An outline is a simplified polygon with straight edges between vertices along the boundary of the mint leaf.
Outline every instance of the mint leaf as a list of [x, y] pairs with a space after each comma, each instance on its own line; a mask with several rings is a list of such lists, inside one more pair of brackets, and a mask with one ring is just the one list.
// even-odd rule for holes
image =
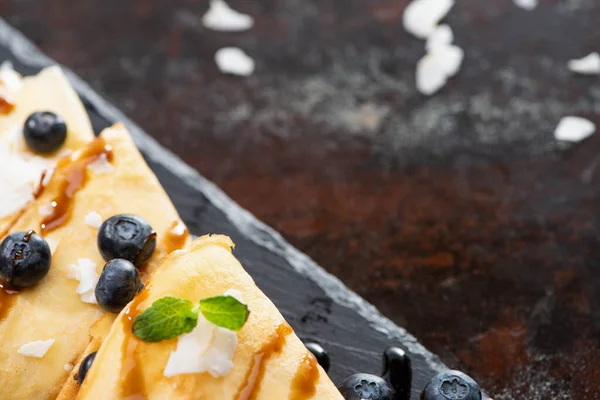
[[207, 320], [216, 325], [233, 331], [238, 331], [243, 327], [247, 320], [249, 315], [249, 311], [247, 306], [231, 296], [217, 296], [215, 297], [207, 298], [200, 301], [199, 305], [199, 309]]
[[193, 312], [193, 306], [192, 302], [174, 297], [164, 297], [157, 300], [148, 308], [134, 319], [132, 329], [135, 336], [146, 342], [157, 342], [174, 338], [182, 334], [187, 333], [193, 330], [197, 324], [198, 316], [197, 312]]

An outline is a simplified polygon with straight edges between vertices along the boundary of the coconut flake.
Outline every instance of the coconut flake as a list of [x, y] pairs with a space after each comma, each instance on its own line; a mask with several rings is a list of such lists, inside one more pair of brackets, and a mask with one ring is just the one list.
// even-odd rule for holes
[[416, 85], [418, 90], [425, 95], [429, 95], [433, 94], [442, 88], [446, 83], [449, 77], [453, 76], [458, 72], [465, 54], [462, 49], [454, 45], [437, 45], [418, 62], [416, 73]]
[[[6, 152], [0, 151], [0, 194], [0, 218], [8, 216], [22, 209], [30, 202], [34, 199], [34, 194], [39, 187], [42, 175], [46, 169], [46, 165], [32, 160], [27, 160], [20, 156]], [[20, 173], [13, 173], [17, 171]]]
[[0, 81], [9, 91], [16, 92], [21, 89], [22, 81], [21, 83], [22, 78], [20, 74], [14, 70], [12, 63], [8, 61], [4, 61], [0, 66]]
[[177, 224], [172, 228], [170, 232], [174, 235], [177, 236], [183, 236], [186, 232], [186, 226], [181, 222], [177, 222]]
[[454, 39], [452, 30], [448, 24], [443, 24], [436, 27], [435, 29], [427, 39], [426, 46], [426, 50], [429, 51], [433, 50], [435, 47], [451, 45]]
[[85, 223], [90, 226], [94, 228], [100, 228], [103, 222], [101, 215], [96, 212], [91, 212], [85, 216], [84, 219]]
[[538, 0], [513, 0], [515, 5], [524, 9], [528, 10], [532, 10], [537, 7], [538, 3]]
[[56, 339], [51, 339], [43, 341], [36, 341], [30, 342], [20, 347], [18, 351], [19, 354], [29, 357], [40, 358], [44, 357], [47, 352], [54, 343]]
[[209, 9], [202, 18], [202, 22], [205, 27], [217, 31], [234, 32], [248, 30], [254, 25], [254, 21], [252, 17], [234, 10], [223, 0], [211, 0]]
[[580, 59], [573, 59], [568, 62], [568, 68], [573, 72], [581, 74], [593, 75], [594, 74], [600, 74], [600, 53], [594, 52]]
[[226, 47], [218, 50], [215, 54], [215, 60], [218, 67], [223, 73], [228, 73], [243, 76], [249, 76], [254, 72], [255, 64], [254, 60], [244, 53], [241, 49], [234, 47]]
[[557, 140], [571, 142], [579, 142], [589, 137], [595, 133], [596, 129], [596, 125], [592, 122], [584, 118], [573, 116], [568, 116], [561, 119], [555, 130], [554, 135]]
[[68, 277], [80, 281], [79, 285], [76, 290], [76, 293], [80, 295], [82, 302], [89, 303], [97, 304], [94, 291], [99, 278], [99, 277], [96, 271], [96, 265], [92, 260], [85, 258], [81, 259], [78, 259], [77, 264], [71, 264], [69, 267]]
[[435, 30], [438, 24], [448, 13], [454, 5], [454, 0], [413, 0], [406, 8], [403, 15], [403, 24], [405, 29], [416, 37], [424, 39], [430, 36]]
[[[196, 326], [190, 333], [179, 336], [176, 350], [171, 353], [164, 371], [162, 375], [169, 377], [182, 374], [207, 372], [216, 378], [226, 376], [233, 367], [233, 359], [238, 342], [236, 332], [217, 326], [208, 321], [201, 313]], [[231, 288], [223, 294], [231, 296], [242, 302], [242, 295], [240, 291]]]
[[88, 165], [87, 168], [91, 170], [97, 174], [103, 174], [112, 173], [114, 170], [114, 168], [107, 158], [106, 154], [101, 154], [98, 158]]

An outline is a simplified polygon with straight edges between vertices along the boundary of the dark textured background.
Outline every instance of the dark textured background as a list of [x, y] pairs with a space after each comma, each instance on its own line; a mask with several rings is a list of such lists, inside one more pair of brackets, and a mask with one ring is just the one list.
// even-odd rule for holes
[[[596, 136], [576, 146], [558, 145], [551, 134], [561, 115], [576, 114], [600, 123], [600, 78], [572, 76], [565, 68], [566, 61], [600, 49], [600, 3], [594, 0], [544, 1], [532, 13], [515, 7], [509, 0], [461, 0], [447, 18], [467, 56], [461, 72], [442, 92], [428, 99], [414, 91], [414, 66], [423, 53], [424, 43], [407, 35], [400, 24], [404, 0], [231, 0], [231, 5], [256, 17], [256, 27], [247, 33], [229, 34], [207, 31], [200, 23], [207, 1], [65, 1], [0, 0], [0, 13], [52, 57], [69, 66], [159, 140], [322, 265], [412, 333], [451, 366], [470, 372], [497, 399], [600, 399], [600, 219], [598, 215], [600, 138]], [[257, 60], [257, 71], [250, 79], [222, 75], [213, 63], [213, 52], [226, 45], [240, 46]]]

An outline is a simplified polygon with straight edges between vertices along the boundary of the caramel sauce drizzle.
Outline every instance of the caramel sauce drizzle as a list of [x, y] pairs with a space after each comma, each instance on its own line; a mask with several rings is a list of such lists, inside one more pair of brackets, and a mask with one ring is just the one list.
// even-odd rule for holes
[[292, 381], [291, 394], [290, 392], [289, 400], [305, 400], [313, 397], [316, 392], [316, 385], [319, 379], [320, 375], [318, 367], [318, 363], [313, 353], [307, 352], [303, 358], [297, 371]]
[[[164, 237], [164, 243], [167, 250], [167, 254], [171, 253], [172, 251], [180, 249], [184, 247], [190, 235], [189, 231], [185, 225], [180, 221], [174, 221]], [[182, 234], [178, 233], [182, 230]]]
[[5, 318], [13, 304], [16, 297], [14, 293], [10, 293], [9, 289], [3, 285], [0, 281], [0, 322], [2, 322]]
[[102, 155], [105, 154], [110, 161], [112, 157], [112, 148], [106, 144], [103, 138], [97, 138], [88, 145], [85, 148], [75, 161], [69, 161], [66, 159], [60, 160], [59, 167], [64, 167], [65, 171], [58, 182], [58, 196], [51, 203], [53, 212], [42, 220], [40, 227], [42, 235], [53, 230], [67, 222], [70, 216], [71, 210], [71, 203], [74, 196], [83, 186], [86, 180], [86, 170], [87, 166], [96, 160]]
[[16, 106], [15, 104], [10, 97], [5, 93], [5, 90], [1, 90], [0, 93], [0, 114], [3, 115], [8, 115], [14, 110]]
[[277, 327], [275, 335], [254, 355], [254, 359], [251, 367], [246, 376], [243, 384], [239, 390], [235, 398], [238, 400], [255, 400], [260, 390], [261, 384], [264, 377], [267, 361], [273, 354], [281, 352], [286, 341], [286, 337], [292, 333], [292, 329], [288, 324], [284, 322]]
[[141, 313], [139, 305], [147, 299], [148, 291], [144, 289], [136, 296], [123, 314], [122, 319], [124, 334], [124, 338], [121, 350], [121, 363], [123, 376], [121, 390], [121, 398], [129, 400], [145, 400], [147, 397], [147, 390], [145, 386], [144, 378], [139, 368], [140, 361], [136, 350], [140, 341], [133, 335], [132, 327], [135, 317]]

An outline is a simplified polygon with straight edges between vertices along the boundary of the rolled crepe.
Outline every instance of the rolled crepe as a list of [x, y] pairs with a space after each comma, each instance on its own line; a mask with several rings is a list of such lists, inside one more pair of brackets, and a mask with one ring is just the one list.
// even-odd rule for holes
[[[184, 250], [177, 251], [165, 258], [151, 277], [147, 286], [117, 318], [98, 352], [91, 368], [87, 374], [77, 398], [83, 400], [125, 399], [216, 400], [270, 400], [343, 399], [339, 392], [272, 303], [258, 288], [231, 252], [233, 244], [227, 236], [202, 236]], [[166, 371], [167, 364], [172, 362], [172, 353], [178, 348], [181, 337], [156, 343], [143, 342], [131, 333], [131, 320], [160, 297], [171, 296], [189, 300], [195, 303], [204, 298], [221, 295], [233, 290], [237, 291], [250, 310], [249, 319], [237, 335], [237, 345], [233, 354], [231, 369], [222, 376], [215, 377], [213, 372], [182, 373], [169, 376], [175, 370], [181, 370], [181, 366], [170, 364], [171, 372]]]
[[[16, 400], [53, 399], [58, 395], [73, 367], [95, 335], [91, 328], [106, 314], [98, 305], [84, 302], [85, 297], [94, 299], [93, 290], [86, 293], [76, 293], [79, 283], [74, 277], [72, 269], [82, 265], [93, 265], [92, 269], [99, 276], [105, 263], [97, 247], [97, 218], [90, 218], [91, 213], [100, 214], [102, 221], [117, 214], [130, 213], [145, 218], [157, 233], [157, 247], [152, 258], [143, 268], [148, 275], [165, 255], [186, 245], [189, 238], [172, 203], [134, 145], [123, 125], [116, 125], [105, 130], [101, 136], [67, 159], [61, 161], [50, 181], [38, 198], [28, 206], [10, 231], [14, 232], [32, 229], [44, 235], [53, 251], [51, 268], [47, 276], [36, 285], [12, 295], [0, 289], [0, 376], [1, 398]], [[55, 340], [42, 358], [29, 357], [19, 353], [22, 346], [31, 342]], [[62, 213], [48, 217], [46, 210], [55, 202]], [[64, 197], [67, 186], [69, 191], [74, 191], [71, 198]], [[109, 147], [110, 157], [105, 155]]]
[[[38, 75], [22, 78], [10, 68], [3, 66], [0, 70], [0, 100], [4, 96], [8, 96], [14, 107], [9, 110], [0, 108], [0, 194], [0, 237], [5, 235], [10, 226], [14, 224], [27, 203], [32, 201], [44, 174], [50, 174], [59, 158], [93, 140], [94, 134], [86, 111], [79, 98], [60, 69], [55, 66], [44, 69]], [[55, 154], [43, 156], [31, 152], [23, 139], [22, 128], [29, 115], [37, 111], [51, 111], [63, 117], [67, 125], [67, 138], [60, 150]], [[7, 86], [6, 80], [13, 83]], [[9, 78], [3, 79], [7, 74]]]

